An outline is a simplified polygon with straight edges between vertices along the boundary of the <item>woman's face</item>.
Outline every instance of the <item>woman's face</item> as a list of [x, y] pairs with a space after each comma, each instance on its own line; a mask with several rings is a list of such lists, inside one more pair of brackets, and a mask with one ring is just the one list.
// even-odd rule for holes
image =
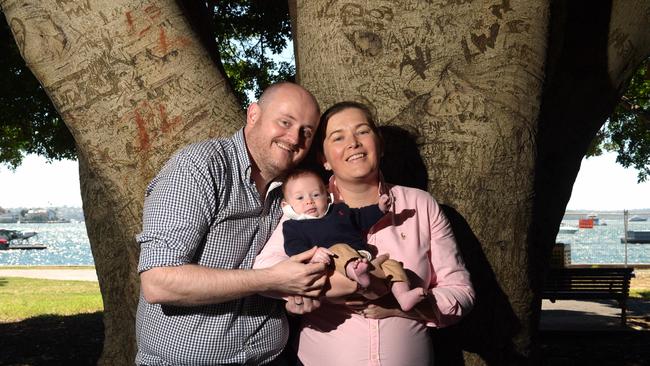
[[361, 110], [354, 108], [347, 108], [331, 116], [328, 122], [323, 143], [324, 161], [324, 167], [328, 170], [332, 170], [338, 181], [378, 181], [380, 150], [379, 138], [375, 133]]

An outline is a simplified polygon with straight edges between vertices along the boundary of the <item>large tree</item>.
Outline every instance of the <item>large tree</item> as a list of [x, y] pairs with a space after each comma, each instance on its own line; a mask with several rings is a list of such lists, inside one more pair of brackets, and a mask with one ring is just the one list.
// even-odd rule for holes
[[[370, 104], [383, 124], [413, 138], [419, 148], [428, 189], [447, 209], [479, 295], [476, 309], [462, 325], [436, 335], [436, 341], [449, 343], [438, 353], [452, 363], [463, 349], [467, 365], [535, 363], [535, 335], [540, 310], [539, 281], [581, 161], [592, 140], [616, 104], [635, 69], [650, 54], [650, 4], [643, 0], [583, 1], [522, 0], [514, 4], [507, 0], [375, 1], [290, 1], [298, 80], [313, 92], [324, 106], [343, 99], [355, 99]], [[105, 342], [101, 364], [131, 364], [134, 351], [134, 312], [138, 294], [137, 249], [132, 237], [139, 231], [144, 187], [163, 163], [178, 147], [204, 138], [227, 135], [243, 125], [243, 113], [220, 68], [200, 41], [200, 36], [174, 1], [103, 1], [4, 0], [0, 3], [25, 61], [47, 92], [75, 139], [79, 153], [84, 211], [105, 305]]]
[[[290, 60], [277, 60], [277, 56], [286, 53], [287, 40], [291, 37], [288, 6], [284, 1], [248, 0], [207, 1], [208, 9], [200, 3], [200, 14], [192, 14], [192, 22], [196, 23], [199, 16], [203, 19], [205, 40], [210, 40], [209, 52], [219, 54], [225, 73], [242, 106], [246, 106], [271, 83], [280, 80], [294, 80], [295, 69]], [[25, 153], [36, 153], [49, 159], [76, 158], [74, 139], [39, 83], [23, 62], [5, 19], [0, 18], [0, 54], [5, 55], [0, 60], [0, 80], [5, 80], [0, 86], [0, 108], [3, 112], [0, 130], [0, 144], [4, 147], [0, 153], [0, 163], [14, 168], [20, 165]], [[650, 71], [650, 57], [640, 65], [612, 114], [596, 136], [586, 156], [599, 156], [605, 151], [617, 152], [617, 162], [626, 167], [632, 167], [638, 171], [639, 182], [650, 179]]]

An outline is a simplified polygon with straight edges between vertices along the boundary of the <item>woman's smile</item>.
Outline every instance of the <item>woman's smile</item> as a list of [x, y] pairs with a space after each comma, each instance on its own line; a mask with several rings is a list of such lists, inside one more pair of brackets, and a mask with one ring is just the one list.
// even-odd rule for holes
[[345, 160], [350, 161], [352, 161], [357, 160], [363, 158], [364, 158], [368, 155], [365, 153], [357, 153], [352, 155]]

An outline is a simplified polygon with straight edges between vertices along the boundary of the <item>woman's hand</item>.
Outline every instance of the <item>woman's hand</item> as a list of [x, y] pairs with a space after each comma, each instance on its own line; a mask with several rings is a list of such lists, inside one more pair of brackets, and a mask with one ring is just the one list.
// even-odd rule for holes
[[406, 312], [402, 311], [397, 302], [393, 296], [386, 296], [382, 298], [374, 301], [362, 300], [353, 300], [344, 302], [352, 312], [356, 313], [370, 319], [381, 319], [389, 317], [400, 317], [422, 321], [432, 321], [436, 319], [434, 310], [435, 300], [430, 295], [418, 304], [413, 310]]
[[413, 318], [409, 313], [404, 313], [401, 309], [395, 308], [389, 308], [374, 304], [368, 304], [365, 308], [359, 311], [359, 314], [366, 318], [373, 319], [380, 319], [384, 318], [397, 316], [407, 318]]
[[285, 305], [285, 309], [290, 313], [299, 315], [309, 313], [319, 308], [321, 304], [320, 300], [313, 298], [305, 297], [297, 295], [298, 296], [289, 296]]

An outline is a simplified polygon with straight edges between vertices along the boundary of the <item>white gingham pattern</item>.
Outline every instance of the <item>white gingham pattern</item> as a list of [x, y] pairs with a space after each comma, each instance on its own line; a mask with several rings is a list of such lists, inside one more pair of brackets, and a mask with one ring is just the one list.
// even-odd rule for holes
[[[251, 167], [242, 129], [230, 138], [210, 140], [194, 144], [178, 152], [151, 182], [146, 193], [142, 232], [136, 237], [141, 249], [138, 271], [142, 272], [156, 266], [174, 266], [190, 263], [216, 268], [235, 269], [251, 269], [255, 258], [279, 221], [281, 190], [276, 188], [268, 194], [263, 204], [250, 176]], [[137, 311], [136, 330], [138, 345], [137, 364], [152, 365], [210, 365], [235, 364], [258, 365], [270, 362], [280, 353], [287, 340], [288, 327], [282, 302], [255, 295], [221, 304], [196, 307], [165, 306], [148, 304], [141, 295]]]

